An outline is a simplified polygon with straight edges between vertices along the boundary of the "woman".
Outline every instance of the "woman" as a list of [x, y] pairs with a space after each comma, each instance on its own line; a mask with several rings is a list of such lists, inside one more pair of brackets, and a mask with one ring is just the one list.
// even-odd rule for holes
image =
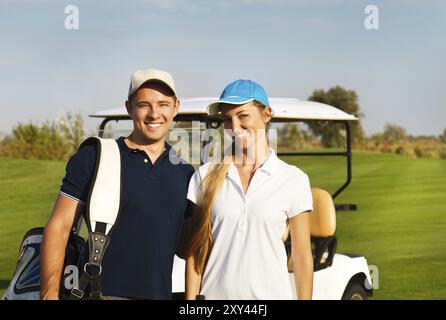
[[312, 198], [308, 176], [303, 171], [280, 160], [272, 149], [268, 149], [267, 131], [272, 114], [266, 92], [261, 86], [251, 80], [237, 80], [227, 86], [220, 97], [219, 101], [208, 106], [208, 114], [213, 115], [220, 113], [226, 130], [231, 130], [242, 157], [228, 154], [220, 164], [207, 163], [196, 171], [189, 184], [188, 199], [197, 205], [192, 222], [195, 228], [186, 258], [186, 299], [195, 299], [197, 295], [204, 295], [206, 299], [292, 299], [292, 291], [288, 276], [286, 251], [282, 239], [288, 223], [292, 240], [292, 259], [295, 275], [298, 299], [312, 299], [313, 261], [311, 250], [309, 224], [309, 213], [312, 209]]

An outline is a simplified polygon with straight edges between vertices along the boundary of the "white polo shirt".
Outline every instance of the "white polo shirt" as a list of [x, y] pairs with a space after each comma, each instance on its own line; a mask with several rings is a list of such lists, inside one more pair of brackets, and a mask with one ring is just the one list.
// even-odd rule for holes
[[[292, 299], [292, 291], [288, 276], [286, 251], [282, 240], [287, 224], [287, 219], [312, 209], [312, 197], [308, 176], [298, 168], [288, 164], [278, 158], [271, 148], [269, 157], [255, 173], [245, 195], [236, 166], [231, 164], [225, 181], [216, 200], [212, 213], [212, 232], [214, 243], [202, 280], [201, 294], [207, 299]], [[188, 199], [195, 203], [199, 186], [212, 164], [208, 163], [198, 168], [189, 183]]]

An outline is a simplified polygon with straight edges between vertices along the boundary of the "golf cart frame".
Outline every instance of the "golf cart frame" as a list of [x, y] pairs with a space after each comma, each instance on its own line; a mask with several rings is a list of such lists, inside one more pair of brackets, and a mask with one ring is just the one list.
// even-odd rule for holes
[[[365, 257], [354, 254], [344, 254], [336, 253], [337, 240], [334, 231], [331, 235], [318, 237], [312, 235], [314, 263], [314, 278], [313, 299], [326, 299], [337, 300], [341, 299], [356, 300], [361, 300], [373, 295], [373, 291], [369, 268]], [[327, 193], [327, 197], [333, 208], [334, 214], [339, 211], [353, 211], [358, 209], [356, 204], [334, 204], [333, 200], [339, 196], [351, 183], [352, 177], [351, 122], [359, 119], [332, 106], [316, 102], [299, 100], [291, 98], [270, 98], [270, 103], [273, 110], [273, 117], [271, 122], [278, 123], [312, 121], [330, 122], [344, 125], [346, 136], [346, 149], [339, 152], [280, 152], [277, 156], [318, 156], [345, 157], [347, 173], [345, 182], [331, 195]], [[207, 105], [217, 100], [214, 96], [210, 98], [197, 98], [181, 99], [180, 111], [173, 121], [177, 122], [186, 121], [199, 121], [205, 124], [206, 129], [217, 129], [222, 123], [218, 116], [208, 116], [206, 112]], [[103, 118], [99, 130], [99, 137], [103, 136], [108, 123], [112, 121], [131, 120], [123, 106], [118, 109], [113, 109], [97, 112], [90, 117]], [[172, 279], [173, 287], [173, 292], [184, 292], [184, 271], [185, 261], [175, 256]], [[289, 258], [291, 249], [291, 241], [288, 236], [284, 241], [286, 250]], [[294, 274], [289, 265], [289, 275], [295, 297], [296, 293], [294, 283]], [[208, 143], [203, 142], [203, 147]]]

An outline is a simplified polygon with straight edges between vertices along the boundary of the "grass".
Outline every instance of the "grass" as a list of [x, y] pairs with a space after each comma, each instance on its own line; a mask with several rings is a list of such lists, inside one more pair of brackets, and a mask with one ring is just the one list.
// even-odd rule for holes
[[24, 234], [28, 229], [39, 226], [44, 226], [49, 216], [63, 176], [65, 164], [61, 162], [34, 160], [21, 160], [4, 158], [0, 158], [0, 296], [2, 295], [14, 270], [19, 248]]
[[[413, 159], [395, 155], [359, 152], [353, 155], [353, 181], [346, 191], [336, 199], [335, 203], [353, 203], [358, 205], [358, 212], [338, 212], [338, 251], [362, 254], [366, 256], [369, 264], [377, 266], [379, 270], [379, 289], [375, 291], [374, 299], [446, 299], [446, 278], [443, 271], [446, 267], [446, 205], [445, 201], [446, 189], [446, 161], [429, 159]], [[18, 249], [24, 233], [29, 229], [36, 226], [43, 226], [48, 218], [64, 172], [65, 163], [49, 161], [20, 160], [0, 158], [0, 296], [3, 292], [13, 272]], [[324, 188], [333, 193], [345, 178], [345, 158], [309, 157], [283, 157], [285, 161], [296, 165], [309, 174], [312, 186]]]
[[[338, 252], [362, 253], [367, 258], [369, 265], [377, 265], [379, 272], [379, 289], [375, 291], [375, 299], [446, 299], [446, 279], [444, 271], [446, 267], [446, 206], [445, 198], [446, 192], [446, 161], [426, 159], [413, 159], [400, 156], [371, 153], [354, 153], [353, 162], [353, 181], [346, 191], [336, 199], [334, 203], [354, 203], [358, 205], [358, 212], [338, 212]], [[284, 158], [287, 162], [295, 164], [309, 174], [312, 186], [324, 187], [332, 193], [336, 190], [340, 180], [345, 179], [345, 169], [342, 173], [338, 168], [345, 164], [345, 159], [326, 161], [307, 158]]]

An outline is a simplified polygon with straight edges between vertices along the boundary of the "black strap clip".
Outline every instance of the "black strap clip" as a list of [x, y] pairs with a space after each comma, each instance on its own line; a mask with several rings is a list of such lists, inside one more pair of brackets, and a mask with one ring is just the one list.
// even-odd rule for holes
[[71, 296], [72, 296], [77, 299], [81, 300], [84, 296], [84, 292], [82, 290], [75, 288], [74, 287], [71, 291]]

